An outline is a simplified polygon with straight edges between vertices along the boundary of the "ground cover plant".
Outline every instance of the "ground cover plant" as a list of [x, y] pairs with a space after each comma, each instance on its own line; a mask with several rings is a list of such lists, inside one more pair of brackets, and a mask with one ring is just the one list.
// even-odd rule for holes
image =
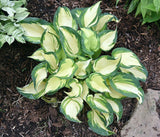
[[[136, 11], [135, 16], [140, 15], [142, 15], [143, 19], [142, 25], [143, 24], [148, 23], [155, 22], [159, 20], [160, 20], [160, 1], [158, 0], [133, 0], [129, 3], [127, 0], [127, 2], [129, 6], [128, 10], [128, 14], [134, 11], [135, 9]], [[117, 0], [116, 4], [118, 4], [119, 0]]]
[[22, 28], [19, 24], [19, 22], [26, 18], [29, 14], [29, 13], [25, 7], [23, 6], [27, 3], [26, 2], [25, 0], [18, 0], [20, 1], [14, 0], [16, 1], [8, 0], [0, 0], [0, 48], [2, 47], [5, 42], [7, 42], [9, 45], [13, 43], [15, 39], [19, 42], [24, 43], [25, 43], [25, 41], [23, 37], [24, 32]]
[[[32, 71], [32, 82], [22, 88], [17, 88], [22, 95], [30, 99], [37, 99], [41, 98], [47, 102], [55, 104], [59, 102], [59, 98], [50, 98], [49, 100], [47, 95], [55, 95], [58, 91], [63, 92], [67, 95], [62, 101], [60, 107], [61, 112], [65, 115], [66, 118], [74, 122], [81, 122], [77, 116], [84, 106], [85, 101], [91, 109], [87, 114], [89, 127], [95, 132], [102, 135], [110, 135], [114, 133], [109, 130], [109, 126], [113, 121], [114, 113], [119, 121], [122, 117], [123, 107], [120, 100], [126, 97], [137, 98], [139, 103], [143, 103], [144, 90], [140, 87], [139, 80], [145, 81], [147, 77], [147, 72], [144, 66], [140, 62], [137, 56], [131, 51], [125, 48], [115, 48], [109, 56], [109, 51], [114, 47], [117, 37], [117, 29], [113, 30], [109, 30], [106, 25], [108, 22], [113, 21], [118, 22], [118, 19], [113, 15], [106, 13], [102, 14], [100, 8], [100, 1], [94, 5], [88, 8], [82, 9], [74, 9], [70, 11], [67, 7], [59, 7], [55, 14], [53, 23], [49, 23], [46, 21], [36, 18], [28, 18], [21, 22], [21, 25], [25, 31], [25, 39], [30, 42], [40, 44], [41, 48], [34, 52], [30, 57], [41, 62]], [[106, 54], [101, 55], [102, 50]]]

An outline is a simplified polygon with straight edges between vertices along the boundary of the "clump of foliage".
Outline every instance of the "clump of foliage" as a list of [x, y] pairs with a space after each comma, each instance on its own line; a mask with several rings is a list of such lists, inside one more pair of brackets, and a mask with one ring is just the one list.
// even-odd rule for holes
[[[159, 20], [160, 20], [160, 1], [158, 0], [133, 0], [129, 3], [128, 14], [132, 12], [136, 9], [135, 17], [136, 16], [141, 14], [143, 18], [143, 20], [142, 24], [148, 23], [155, 22]], [[117, 0], [116, 4], [118, 4], [119, 0]]]
[[[90, 108], [87, 114], [89, 127], [95, 132], [102, 135], [110, 135], [114, 133], [109, 129], [109, 125], [113, 122], [114, 113], [119, 121], [122, 118], [123, 108], [120, 100], [127, 97], [138, 99], [139, 103], [143, 103], [144, 93], [138, 80], [145, 81], [147, 76], [147, 71], [143, 65], [140, 62], [137, 56], [131, 51], [125, 48], [117, 48], [113, 50], [111, 55], [107, 55], [107, 54], [115, 45], [117, 38], [117, 29], [113, 30], [109, 30], [107, 27], [107, 23], [111, 21], [118, 22], [118, 19], [113, 15], [105, 13], [102, 14], [100, 8], [100, 2], [99, 2], [88, 8], [79, 8], [71, 10], [66, 7], [59, 7], [55, 14], [53, 23], [49, 23], [46, 21], [36, 18], [28, 18], [21, 22], [21, 25], [25, 31], [25, 39], [30, 42], [39, 44], [42, 46], [29, 57], [40, 62], [33, 70], [31, 75], [32, 79], [31, 83], [21, 88], [17, 88], [20, 94], [30, 99], [37, 99], [41, 98], [49, 103], [56, 103], [60, 101], [60, 110], [68, 120], [81, 123], [77, 116], [83, 108], [85, 101]], [[62, 101], [58, 98], [52, 98], [48, 99], [48, 95], [52, 95], [55, 97], [56, 92], [64, 92], [65, 97]], [[102, 50], [105, 54], [105, 55], [101, 55]]]
[[27, 3], [26, 2], [25, 0], [11, 1], [13, 0], [0, 0], [0, 48], [2, 47], [5, 42], [7, 42], [9, 45], [13, 43], [15, 39], [19, 42], [24, 43], [25, 41], [23, 37], [24, 32], [22, 28], [19, 23], [21, 21], [26, 18], [29, 14], [29, 13], [25, 7], [23, 6]]

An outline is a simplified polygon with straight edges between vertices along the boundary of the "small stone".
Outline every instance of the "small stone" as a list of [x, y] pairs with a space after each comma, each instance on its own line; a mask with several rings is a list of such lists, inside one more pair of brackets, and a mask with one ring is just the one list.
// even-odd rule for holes
[[148, 92], [145, 96], [143, 104], [138, 105], [133, 115], [127, 124], [128, 125], [125, 125], [121, 131], [121, 136], [124, 137], [134, 137], [132, 136], [139, 137], [157, 137], [157, 136], [160, 132], [160, 120], [158, 114], [156, 110], [156, 102], [159, 100], [160, 96], [160, 91], [152, 90], [153, 89], [148, 89]]

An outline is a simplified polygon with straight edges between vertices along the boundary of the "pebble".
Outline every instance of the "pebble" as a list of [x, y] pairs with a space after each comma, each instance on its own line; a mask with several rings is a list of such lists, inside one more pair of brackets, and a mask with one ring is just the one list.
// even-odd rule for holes
[[143, 104], [138, 104], [136, 109], [133, 115], [127, 124], [128, 125], [125, 125], [121, 131], [121, 136], [124, 137], [159, 137], [160, 135], [160, 121], [158, 113], [156, 110], [156, 103], [160, 98], [160, 91], [149, 89], [148, 88], [148, 92], [145, 96]]

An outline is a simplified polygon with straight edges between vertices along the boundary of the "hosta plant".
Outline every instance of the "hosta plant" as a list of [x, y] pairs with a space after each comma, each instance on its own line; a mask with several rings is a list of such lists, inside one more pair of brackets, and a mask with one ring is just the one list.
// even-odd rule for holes
[[[160, 20], [160, 1], [158, 0], [133, 0], [129, 3], [128, 14], [132, 12], [136, 9], [136, 11], [135, 16], [140, 15], [142, 15], [143, 19], [142, 25], [143, 24], [148, 23], [155, 22], [159, 20]], [[116, 0], [116, 4], [118, 4], [119, 0]], [[127, 0], [127, 4], [129, 1]]]
[[[21, 23], [21, 25], [25, 31], [25, 39], [30, 42], [34, 43], [38, 43], [42, 46], [29, 57], [40, 62], [33, 70], [31, 75], [32, 81], [27, 85], [21, 88], [17, 88], [20, 94], [30, 99], [37, 99], [41, 98], [47, 102], [55, 104], [61, 102], [60, 106], [60, 110], [68, 120], [81, 123], [77, 115], [81, 112], [84, 107], [84, 103], [87, 103], [90, 108], [87, 114], [89, 127], [95, 132], [102, 135], [110, 135], [114, 133], [109, 129], [109, 125], [113, 122], [114, 113], [118, 120], [122, 119], [123, 107], [121, 103], [121, 99], [128, 97], [138, 99], [139, 103], [143, 103], [144, 93], [138, 80], [145, 81], [147, 76], [147, 71], [138, 58], [133, 52], [125, 48], [117, 48], [110, 52], [110, 51], [115, 45], [117, 38], [117, 29], [113, 30], [109, 30], [107, 27], [107, 23], [111, 21], [118, 22], [118, 19], [113, 15], [105, 13], [101, 13], [100, 6], [100, 2], [99, 2], [90, 7], [83, 9], [79, 8], [71, 10], [66, 7], [59, 7], [55, 14], [53, 23], [49, 23], [46, 21], [36, 18], [28, 18]], [[63, 92], [65, 96], [63, 100], [56, 99], [57, 92]], [[52, 95], [54, 97], [49, 99], [48, 95]], [[103, 55], [100, 54], [103, 50]]]
[[25, 41], [23, 37], [24, 32], [22, 28], [19, 23], [21, 21], [26, 18], [29, 14], [29, 13], [25, 7], [23, 6], [26, 4], [26, 0], [0, 0], [0, 48], [2, 47], [5, 42], [7, 42], [9, 45], [13, 43], [15, 39], [19, 42], [24, 43]]

